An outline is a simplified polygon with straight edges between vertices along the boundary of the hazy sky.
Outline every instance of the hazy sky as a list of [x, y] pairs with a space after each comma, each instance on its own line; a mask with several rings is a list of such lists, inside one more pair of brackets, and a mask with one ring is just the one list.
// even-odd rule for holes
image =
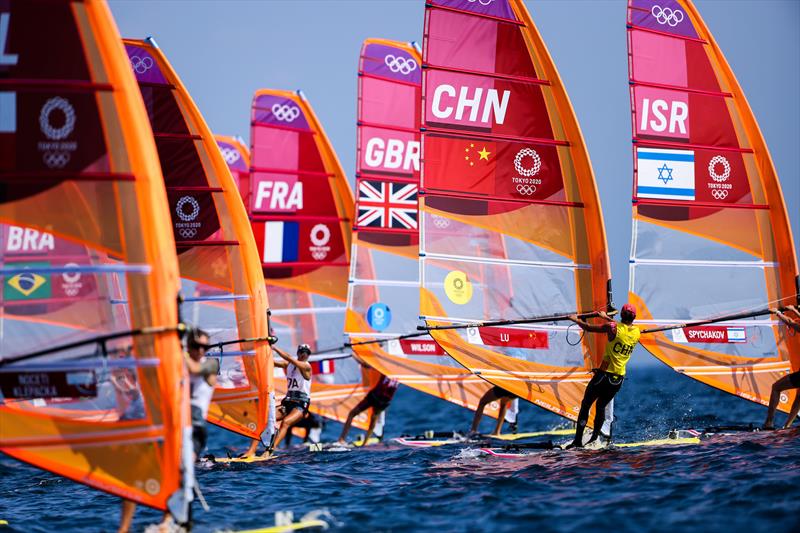
[[[354, 180], [357, 63], [361, 42], [368, 37], [421, 41], [424, 6], [423, 0], [237, 1], [214, 2], [111, 0], [111, 8], [123, 37], [141, 38], [152, 34], [174, 66], [214, 132], [249, 137], [249, 108], [253, 92], [259, 88], [302, 89], [320, 118], [350, 179]], [[526, 1], [559, 70], [582, 127], [597, 178], [606, 224], [617, 305], [626, 301], [630, 235], [632, 163], [624, 0], [592, 1]], [[800, 237], [800, 1], [746, 1], [696, 0], [696, 5], [726, 56], [746, 94], [765, 137], [782, 182], [796, 239]]]

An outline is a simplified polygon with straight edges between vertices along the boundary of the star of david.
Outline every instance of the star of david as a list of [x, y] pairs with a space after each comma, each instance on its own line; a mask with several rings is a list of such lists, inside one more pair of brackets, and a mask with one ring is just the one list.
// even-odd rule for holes
[[[659, 174], [657, 179], [662, 180], [666, 186], [668, 182], [673, 180], [672, 173], [674, 169], [667, 167], [665, 162], [662, 167], [657, 169]], [[668, 174], [664, 175], [665, 171]]]

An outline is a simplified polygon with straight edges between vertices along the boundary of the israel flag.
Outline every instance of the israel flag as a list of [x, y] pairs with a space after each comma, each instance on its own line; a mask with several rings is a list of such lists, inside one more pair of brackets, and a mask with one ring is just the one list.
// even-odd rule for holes
[[694, 152], [690, 150], [679, 150], [648, 148], [638, 147], [637, 152], [638, 167], [637, 178], [637, 196], [643, 198], [678, 200], [695, 200]]
[[264, 263], [275, 263], [296, 262], [298, 258], [299, 226], [298, 222], [269, 221], [265, 225], [265, 232], [263, 260]]

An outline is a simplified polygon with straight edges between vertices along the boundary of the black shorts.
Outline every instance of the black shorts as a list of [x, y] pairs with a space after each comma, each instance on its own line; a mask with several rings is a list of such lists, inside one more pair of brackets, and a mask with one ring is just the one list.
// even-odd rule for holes
[[800, 388], [800, 371], [799, 371], [792, 373], [787, 376], [789, 381], [792, 386], [796, 388]]
[[494, 396], [499, 399], [506, 398], [515, 398], [516, 395], [499, 386], [494, 386], [492, 389]]
[[198, 458], [206, 446], [208, 437], [205, 418], [202, 415], [202, 411], [199, 407], [193, 406], [191, 407], [192, 421], [192, 438], [194, 453]]
[[304, 415], [308, 414], [308, 411], [310, 403], [310, 399], [305, 399], [297, 397], [290, 397], [286, 396], [281, 402], [280, 409], [284, 412], [284, 416], [290, 414], [294, 409], [298, 409], [302, 410]]
[[384, 411], [390, 404], [392, 399], [388, 398], [382, 397], [374, 393], [374, 391], [370, 391], [367, 395], [364, 401], [366, 401], [368, 406], [373, 408], [373, 411], [376, 413]]

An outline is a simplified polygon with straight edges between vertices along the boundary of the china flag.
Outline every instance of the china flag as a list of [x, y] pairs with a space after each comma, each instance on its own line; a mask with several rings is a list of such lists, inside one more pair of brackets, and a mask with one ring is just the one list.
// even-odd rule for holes
[[425, 164], [424, 185], [425, 191], [462, 194], [505, 200], [528, 200], [563, 199], [563, 185], [557, 147], [552, 145], [448, 137], [430, 134], [425, 139]]

